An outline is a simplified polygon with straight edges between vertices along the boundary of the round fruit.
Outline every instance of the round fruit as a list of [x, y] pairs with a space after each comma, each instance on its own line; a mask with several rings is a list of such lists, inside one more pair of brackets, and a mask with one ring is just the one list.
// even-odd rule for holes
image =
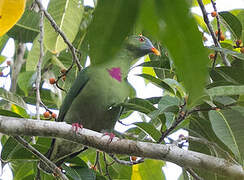
[[51, 112], [47, 111], [42, 115], [46, 118], [49, 118], [50, 117], [50, 113]]
[[240, 50], [240, 52], [244, 54], [244, 48], [243, 46]]
[[65, 74], [67, 70], [65, 69], [61, 69], [61, 73], [64, 74]]
[[56, 82], [55, 78], [50, 78], [49, 81], [50, 84], [55, 84]]
[[66, 76], [64, 75], [62, 78], [63, 82], [64, 81], [66, 80]]
[[217, 15], [217, 13], [218, 12], [215, 11], [211, 12], [211, 16], [214, 17], [218, 16]]
[[52, 118], [56, 119], [57, 115], [54, 113], [52, 113]]
[[[216, 36], [218, 36], [218, 30], [215, 31]], [[222, 34], [221, 30], [220, 32], [220, 36]]]
[[8, 61], [6, 62], [9, 67], [11, 65], [11, 61]]
[[210, 55], [209, 53], [209, 59], [214, 59], [215, 55], [216, 54], [211, 53]]
[[137, 159], [137, 157], [135, 156], [131, 156], [131, 160], [134, 161], [138, 160]]
[[223, 41], [225, 40], [225, 36], [221, 34], [220, 36], [220, 40]]

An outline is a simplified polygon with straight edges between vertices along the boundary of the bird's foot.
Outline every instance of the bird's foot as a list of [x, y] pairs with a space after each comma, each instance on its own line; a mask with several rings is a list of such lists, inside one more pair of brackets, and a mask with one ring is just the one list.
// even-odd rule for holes
[[103, 133], [103, 136], [109, 136], [108, 144], [109, 143], [111, 143], [115, 136], [113, 133], [110, 133], [107, 132]]
[[72, 123], [72, 128], [76, 133], [80, 127], [81, 130], [83, 127], [83, 125], [78, 123]]

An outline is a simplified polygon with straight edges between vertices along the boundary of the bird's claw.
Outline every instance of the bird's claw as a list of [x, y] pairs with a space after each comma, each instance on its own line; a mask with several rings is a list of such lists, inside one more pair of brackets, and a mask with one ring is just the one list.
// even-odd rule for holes
[[76, 133], [80, 127], [81, 130], [83, 127], [83, 125], [78, 123], [72, 123], [72, 128]]
[[111, 143], [115, 136], [113, 133], [110, 133], [107, 132], [103, 133], [103, 136], [109, 136], [108, 144], [109, 143]]

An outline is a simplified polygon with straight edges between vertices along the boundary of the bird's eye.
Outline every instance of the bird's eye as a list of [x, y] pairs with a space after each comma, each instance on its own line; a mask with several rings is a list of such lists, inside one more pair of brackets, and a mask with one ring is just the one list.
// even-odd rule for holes
[[139, 41], [143, 42], [145, 40], [143, 39], [145, 38], [141, 37], [140, 36]]

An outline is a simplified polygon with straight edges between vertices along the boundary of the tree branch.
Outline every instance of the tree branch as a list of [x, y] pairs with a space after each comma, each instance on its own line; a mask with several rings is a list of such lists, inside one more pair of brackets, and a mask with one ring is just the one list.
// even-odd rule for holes
[[75, 133], [72, 129], [72, 126], [63, 122], [56, 122], [40, 120], [23, 119], [10, 117], [0, 116], [0, 132], [5, 134], [12, 135], [44, 136], [47, 137], [57, 137], [72, 141], [83, 144], [87, 146], [93, 147], [108, 153], [125, 154], [131, 156], [143, 157], [148, 158], [161, 160], [168, 161], [172, 162], [180, 166], [188, 168], [198, 168], [203, 169], [226, 176], [229, 176], [235, 178], [244, 179], [244, 171], [241, 166], [230, 162], [222, 158], [215, 157], [192, 151], [184, 150], [174, 145], [167, 145], [150, 143], [121, 139], [115, 137], [112, 142], [108, 144], [109, 137], [103, 135], [103, 134], [89, 130], [84, 128]]

